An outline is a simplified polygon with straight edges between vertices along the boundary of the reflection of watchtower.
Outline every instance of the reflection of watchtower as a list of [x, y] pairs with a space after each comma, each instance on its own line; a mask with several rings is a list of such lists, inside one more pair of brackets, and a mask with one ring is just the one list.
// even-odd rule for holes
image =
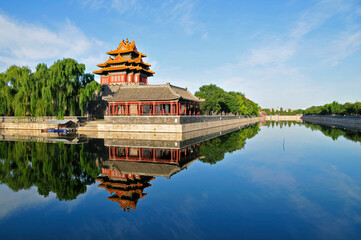
[[98, 186], [104, 188], [113, 195], [107, 199], [118, 202], [123, 210], [129, 212], [130, 208], [134, 210], [139, 199], [144, 197], [147, 193], [143, 193], [144, 189], [152, 186], [148, 183], [156, 177], [164, 177], [168, 178], [186, 168], [199, 158], [200, 148], [200, 143], [190, 143], [185, 146], [178, 142], [156, 141], [116, 139], [105, 140], [105, 144], [109, 149], [109, 159], [98, 163], [102, 170], [102, 176], [96, 179], [102, 183]]
[[102, 168], [102, 176], [96, 179], [98, 181], [101, 183], [99, 186], [105, 188], [109, 192], [115, 195], [108, 197], [108, 200], [118, 202], [123, 210], [129, 212], [130, 208], [134, 210], [136, 209], [136, 205], [139, 199], [147, 195], [146, 193], [143, 193], [144, 189], [152, 186], [148, 183], [155, 178], [153, 177], [147, 177], [137, 175], [127, 174], [122, 174], [118, 171], [109, 169]]
[[173, 164], [178, 164], [184, 162], [188, 160], [193, 160], [199, 156], [200, 145], [199, 143], [180, 149], [151, 148], [147, 147], [131, 147], [113, 146], [109, 146], [109, 159], [119, 161], [142, 162], [160, 163]]

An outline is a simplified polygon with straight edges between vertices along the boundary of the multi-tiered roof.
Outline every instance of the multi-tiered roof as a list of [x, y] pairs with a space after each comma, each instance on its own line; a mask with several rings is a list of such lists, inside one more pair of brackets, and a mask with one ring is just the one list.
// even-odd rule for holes
[[125, 41], [123, 40], [119, 45], [117, 49], [109, 51], [107, 54], [110, 55], [107, 61], [103, 63], [96, 65], [102, 68], [92, 72], [101, 76], [101, 84], [147, 84], [147, 77], [153, 76], [154, 72], [149, 69], [151, 65], [147, 63], [143, 62], [142, 58], [147, 56], [146, 55], [138, 51], [135, 45], [135, 41], [129, 42], [128, 39]]

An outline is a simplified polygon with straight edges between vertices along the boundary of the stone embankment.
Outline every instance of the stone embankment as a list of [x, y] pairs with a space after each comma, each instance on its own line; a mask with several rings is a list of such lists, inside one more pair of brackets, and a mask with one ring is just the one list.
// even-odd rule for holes
[[[150, 133], [183, 133], [195, 131], [200, 131], [212, 128], [215, 128], [232, 125], [245, 125], [264, 121], [264, 117], [228, 116], [122, 116], [110, 117], [106, 116], [105, 120], [95, 121], [89, 121], [77, 127], [77, 132], [86, 134], [90, 132], [102, 132], [106, 134], [110, 132], [127, 132]], [[40, 130], [46, 128], [53, 128], [58, 126], [55, 124], [48, 124], [48, 122], [55, 119], [52, 117], [31, 118], [27, 117], [22, 118], [12, 117], [0, 117], [0, 129], [17, 130]], [[79, 123], [79, 118], [77, 117], [64, 118]]]
[[291, 121], [302, 122], [302, 115], [271, 115], [269, 116], [265, 116], [265, 120], [268, 121]]
[[105, 117], [105, 121], [100, 121], [90, 122], [87, 124], [78, 128], [77, 131], [80, 133], [85, 133], [90, 131], [103, 132], [141, 132], [164, 133], [181, 133], [204, 130], [204, 129], [215, 128], [229, 125], [240, 124], [239, 125], [256, 123], [264, 120], [264, 117], [255, 117], [233, 116], [116, 116], [112, 117]]
[[304, 115], [301, 119], [305, 122], [310, 123], [335, 127], [352, 129], [357, 130], [361, 130], [361, 117], [357, 116], [338, 116], [318, 115]]
[[[49, 124], [48, 122], [53, 120], [57, 120], [57, 117], [53, 116], [35, 117], [22, 117], [4, 116], [0, 116], [0, 129], [11, 129], [18, 130], [22, 129], [27, 130], [40, 130], [46, 128], [54, 128], [58, 126], [57, 124]], [[85, 117], [73, 116], [66, 116], [65, 115], [64, 120], [70, 120], [76, 123], [83, 122], [87, 119]]]

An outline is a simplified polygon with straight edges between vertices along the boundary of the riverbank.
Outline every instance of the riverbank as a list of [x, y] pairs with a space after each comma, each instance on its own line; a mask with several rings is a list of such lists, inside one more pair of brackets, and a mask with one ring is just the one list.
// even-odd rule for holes
[[[77, 134], [85, 135], [86, 137], [93, 138], [113, 139], [113, 138], [136, 139], [165, 140], [182, 140], [200, 137], [206, 135], [228, 131], [231, 129], [241, 128], [245, 126], [259, 122], [264, 121], [264, 117], [225, 116], [137, 116], [125, 117], [111, 117], [104, 120], [90, 121], [81, 124], [77, 128]], [[40, 130], [44, 128], [58, 127], [56, 125], [47, 123], [41, 119], [40, 121], [31, 122], [27, 121], [9, 122], [0, 122], [0, 132], [3, 136], [16, 135], [29, 135], [36, 138], [45, 136]]]
[[328, 126], [334, 127], [345, 128], [356, 130], [361, 130], [361, 117], [351, 116], [339, 116], [319, 115], [304, 115], [303, 117], [302, 115], [302, 120], [307, 123], [309, 123]]
[[83, 126], [78, 127], [77, 130], [79, 133], [96, 132], [130, 132], [173, 133], [183, 133], [203, 130], [213, 128], [221, 127], [229, 125], [239, 124], [241, 125], [250, 124], [263, 121], [265, 117], [226, 116], [129, 116], [119, 116], [115, 117], [106, 117], [104, 121], [99, 121], [89, 122]]

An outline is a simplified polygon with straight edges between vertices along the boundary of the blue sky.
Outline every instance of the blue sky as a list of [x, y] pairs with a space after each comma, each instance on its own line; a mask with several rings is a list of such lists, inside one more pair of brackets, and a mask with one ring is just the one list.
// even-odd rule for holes
[[361, 101], [361, 2], [350, 0], [318, 0], [260, 1], [239, 0], [235, 1], [195, 0], [165, 1], [131, 0], [109, 0], [21, 1], [3, 1], [0, 5], [0, 72], [4, 71], [13, 64], [34, 68], [40, 62], [50, 65], [56, 60], [66, 57], [71, 57], [86, 65], [86, 71], [90, 72], [97, 69], [96, 65], [107, 60], [106, 52], [116, 48], [122, 39], [135, 40], [138, 50], [149, 56], [143, 60], [153, 65], [151, 69], [156, 72], [155, 76], [149, 79], [149, 84], [162, 84], [168, 82], [172, 84], [185, 87], [194, 93], [201, 85], [213, 83], [227, 90], [243, 92], [248, 97], [264, 107], [300, 108], [324, 104], [335, 100], [342, 103], [347, 102]]

